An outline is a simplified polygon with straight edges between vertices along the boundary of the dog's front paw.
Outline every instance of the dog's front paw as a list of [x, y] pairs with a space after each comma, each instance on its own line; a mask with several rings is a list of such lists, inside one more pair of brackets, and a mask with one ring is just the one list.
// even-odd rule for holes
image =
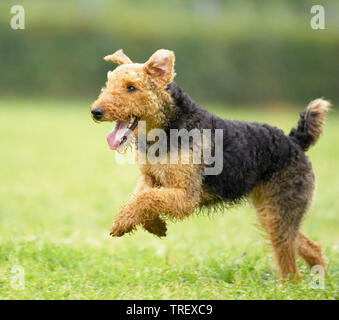
[[167, 228], [166, 226], [166, 222], [163, 220], [158, 216], [144, 222], [143, 224], [143, 228], [149, 232], [154, 234], [158, 236], [159, 237], [165, 237], [166, 235]]
[[131, 224], [123, 224], [115, 222], [112, 226], [110, 230], [110, 234], [111, 236], [120, 237], [124, 235], [126, 233], [128, 233], [134, 230], [135, 230], [135, 226]]

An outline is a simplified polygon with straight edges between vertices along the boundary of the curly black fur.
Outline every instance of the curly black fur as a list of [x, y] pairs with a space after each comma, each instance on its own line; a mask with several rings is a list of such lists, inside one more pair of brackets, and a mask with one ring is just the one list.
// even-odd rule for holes
[[300, 113], [300, 118], [297, 125], [297, 129], [293, 128], [290, 133], [289, 136], [301, 146], [303, 150], [307, 150], [314, 142], [313, 140], [314, 140], [312, 136], [308, 134], [307, 129], [308, 125], [309, 127], [309, 122], [313, 120], [309, 118], [305, 118], [306, 112], [305, 110]]
[[[210, 113], [202, 108], [190, 98], [174, 81], [167, 87], [174, 101], [174, 116], [170, 118], [166, 129], [179, 129], [186, 128], [188, 131], [195, 128], [201, 129], [211, 129], [213, 139], [215, 129], [223, 129], [223, 171], [218, 175], [205, 175], [203, 178], [203, 188], [221, 200], [229, 202], [237, 202], [250, 193], [253, 188], [261, 182], [266, 181], [276, 172], [282, 169], [288, 164], [297, 159], [307, 161], [303, 150], [308, 144], [309, 137], [295, 138], [303, 133], [305, 124], [300, 119], [298, 128], [291, 133], [291, 136], [286, 136], [281, 129], [264, 124], [239, 121], [224, 120]], [[214, 141], [211, 149], [214, 150]]]

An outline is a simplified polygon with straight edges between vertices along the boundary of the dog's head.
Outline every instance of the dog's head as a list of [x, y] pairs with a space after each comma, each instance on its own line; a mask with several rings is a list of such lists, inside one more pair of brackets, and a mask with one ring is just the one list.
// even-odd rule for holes
[[112, 131], [107, 137], [111, 149], [116, 149], [125, 142], [127, 132], [135, 131], [138, 125], [138, 121], [142, 120], [146, 121], [147, 127], [149, 129], [161, 127], [165, 120], [166, 114], [164, 111], [165, 106], [171, 103], [171, 97], [166, 89], [168, 84], [172, 81], [175, 75], [174, 68], [174, 63], [175, 57], [172, 51], [162, 49], [155, 52], [145, 64], [134, 63], [120, 50], [104, 58], [107, 61], [118, 63], [120, 65], [113, 71], [109, 71], [107, 75], [107, 81], [98, 98], [91, 106], [91, 112], [92, 116], [95, 121], [116, 121], [116, 125]]

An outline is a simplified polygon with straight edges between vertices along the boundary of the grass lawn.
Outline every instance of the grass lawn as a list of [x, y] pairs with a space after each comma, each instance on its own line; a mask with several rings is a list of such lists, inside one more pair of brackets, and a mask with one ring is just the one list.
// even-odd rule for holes
[[[181, 223], [169, 223], [168, 237], [161, 240], [141, 230], [118, 239], [109, 237], [108, 230], [121, 205], [128, 200], [138, 177], [137, 165], [131, 164], [117, 164], [115, 153], [107, 147], [105, 137], [113, 124], [95, 124], [89, 117], [90, 101], [65, 103], [37, 100], [1, 101], [0, 151], [0, 299], [338, 299], [339, 265], [339, 178], [338, 117], [335, 112], [331, 113], [325, 132], [319, 143], [309, 153], [318, 180], [315, 200], [303, 226], [306, 235], [322, 244], [326, 258], [330, 264], [326, 272], [324, 289], [311, 289], [311, 274], [303, 261], [297, 261], [305, 279], [297, 284], [282, 283], [277, 280], [277, 272], [269, 248], [255, 226], [255, 214], [248, 204], [213, 216], [194, 216]], [[298, 112], [285, 109], [250, 111], [216, 107], [213, 111], [224, 117], [266, 122], [288, 130], [298, 121]], [[25, 283], [24, 288], [17, 288], [14, 282], [14, 266], [23, 267]]]

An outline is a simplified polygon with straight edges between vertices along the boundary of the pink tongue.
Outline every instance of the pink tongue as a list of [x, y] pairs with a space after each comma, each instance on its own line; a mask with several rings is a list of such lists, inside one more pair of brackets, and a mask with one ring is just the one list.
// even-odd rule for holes
[[110, 149], [114, 150], [118, 148], [121, 142], [121, 138], [122, 139], [129, 129], [128, 130], [129, 121], [122, 122], [118, 121], [117, 121], [115, 126], [112, 131], [108, 134], [106, 138]]

